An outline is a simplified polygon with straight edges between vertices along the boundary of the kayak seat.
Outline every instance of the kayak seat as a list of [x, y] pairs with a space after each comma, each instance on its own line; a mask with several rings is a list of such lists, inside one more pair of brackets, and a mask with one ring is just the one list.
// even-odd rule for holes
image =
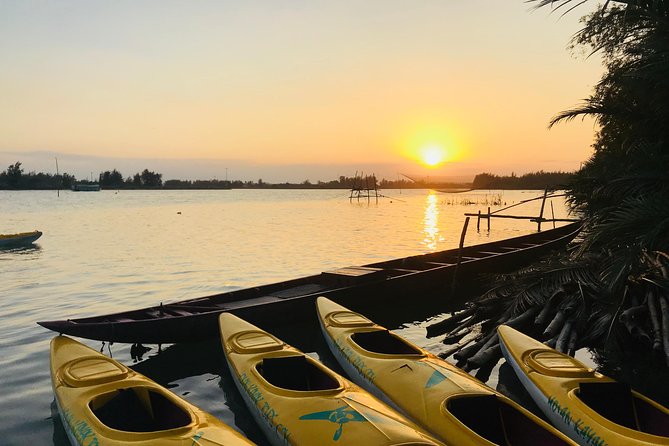
[[423, 355], [422, 351], [407, 343], [403, 339], [387, 330], [374, 330], [376, 331], [358, 332], [353, 334], [351, 338], [355, 343], [365, 350], [376, 353], [394, 355]]
[[585, 404], [605, 418], [615, 423], [631, 429], [638, 430], [638, 425], [635, 412], [634, 401], [629, 384], [620, 382], [581, 382], [577, 395]]
[[512, 405], [494, 395], [472, 395], [447, 399], [447, 410], [467, 427], [480, 436], [497, 445], [506, 446], [567, 446], [572, 445], [545, 429]]
[[498, 401], [495, 395], [480, 395], [447, 399], [447, 409], [462, 423], [480, 436], [497, 445], [505, 445], [505, 441], [503, 427], [500, 418]]
[[188, 412], [160, 393], [144, 388], [130, 389], [121, 389], [102, 395], [91, 401], [89, 406], [97, 418], [105, 425], [113, 429], [129, 432], [152, 432], [178, 428], [188, 426], [192, 421]]
[[280, 388], [299, 391], [317, 391], [338, 389], [340, 386], [339, 382], [332, 376], [311, 362], [303, 355], [297, 356], [289, 356], [269, 358], [264, 358], [261, 363], [256, 366], [256, 368], [263, 378], [273, 385]]

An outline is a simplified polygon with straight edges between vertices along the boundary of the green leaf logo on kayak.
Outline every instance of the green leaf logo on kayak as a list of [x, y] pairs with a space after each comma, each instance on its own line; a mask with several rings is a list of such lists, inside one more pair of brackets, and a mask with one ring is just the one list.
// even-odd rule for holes
[[358, 412], [345, 405], [331, 411], [323, 411], [304, 415], [299, 418], [301, 420], [326, 420], [339, 425], [338, 429], [334, 432], [333, 440], [336, 441], [341, 437], [344, 424], [355, 421], [358, 422], [366, 422], [367, 420]]

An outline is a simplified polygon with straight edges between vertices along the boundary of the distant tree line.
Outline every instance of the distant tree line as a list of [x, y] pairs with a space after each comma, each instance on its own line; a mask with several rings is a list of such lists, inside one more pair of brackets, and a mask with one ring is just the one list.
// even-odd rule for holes
[[[393, 180], [382, 179], [378, 180], [375, 175], [356, 176], [352, 177], [342, 176], [334, 180], [312, 182], [308, 179], [298, 183], [268, 183], [260, 179], [256, 181], [224, 180], [185, 180], [173, 179], [162, 181], [163, 174], [146, 169], [131, 176], [125, 176], [116, 169], [100, 172], [98, 179], [101, 188], [106, 189], [242, 189], [351, 189], [356, 187], [390, 189], [410, 189], [433, 188], [439, 189], [456, 188], [495, 189], [557, 189], [568, 183], [574, 174], [561, 172], [545, 172], [541, 171], [520, 176], [499, 176], [489, 173], [478, 174], [472, 183], [456, 183], [401, 179]], [[18, 161], [0, 173], [0, 189], [69, 189], [75, 183], [92, 183], [88, 180], [77, 180], [75, 176], [67, 173], [56, 175], [45, 173], [25, 172]]]
[[137, 189], [141, 188], [158, 189], [162, 188], [163, 184], [162, 178], [162, 174], [150, 171], [148, 169], [144, 169], [141, 173], [137, 173], [124, 179], [123, 175], [115, 169], [111, 171], [104, 171], [99, 176], [99, 183], [102, 188], [111, 189]]
[[484, 173], [476, 175], [472, 184], [472, 189], [497, 189], [514, 190], [537, 189], [549, 189], [553, 190], [566, 188], [575, 175], [576, 174], [568, 172], [548, 172], [540, 171], [517, 176], [513, 173], [509, 176], [500, 176], [489, 173]]
[[0, 172], [0, 189], [6, 189], [37, 190], [46, 189], [69, 188], [76, 182], [76, 178], [72, 175], [65, 173], [58, 175], [54, 175], [47, 173], [39, 173], [33, 172], [25, 173], [24, 169], [21, 167], [22, 163], [17, 161], [17, 162], [9, 166], [4, 172]]
[[[30, 172], [25, 172], [19, 160], [0, 173], [0, 189], [33, 190], [44, 190], [67, 189], [77, 183], [92, 183], [89, 179], [79, 180], [73, 175], [67, 173], [57, 174]], [[98, 181], [102, 188], [115, 189], [159, 188], [163, 187], [162, 174], [153, 172], [146, 169], [140, 173], [124, 178], [120, 172], [115, 169], [100, 173]]]

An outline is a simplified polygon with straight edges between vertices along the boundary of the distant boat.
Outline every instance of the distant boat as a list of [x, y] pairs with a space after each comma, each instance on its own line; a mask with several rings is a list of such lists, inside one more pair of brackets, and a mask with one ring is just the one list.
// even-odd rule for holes
[[0, 234], [0, 248], [7, 247], [23, 246], [31, 244], [35, 241], [42, 236], [42, 232], [38, 231], [31, 231], [33, 232], [28, 232], [13, 234]]
[[71, 186], [71, 190], [74, 191], [100, 191], [101, 189], [99, 184], [95, 183], [80, 183], [78, 184], [74, 184]]

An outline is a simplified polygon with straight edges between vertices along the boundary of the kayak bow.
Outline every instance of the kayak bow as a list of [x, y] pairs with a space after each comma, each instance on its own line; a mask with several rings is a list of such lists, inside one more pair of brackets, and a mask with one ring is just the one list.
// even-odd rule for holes
[[246, 438], [212, 416], [183, 400], [144, 376], [126, 367], [122, 364], [76, 341], [64, 336], [57, 336], [51, 342], [51, 375], [56, 404], [66, 433], [73, 446], [115, 445], [150, 446], [168, 444], [177, 446], [252, 445]]
[[463, 371], [430, 353], [412, 344], [361, 315], [320, 296], [317, 300], [317, 307], [322, 330], [327, 342], [335, 357], [350, 377], [357, 383], [385, 401], [449, 444], [526, 446], [535, 445], [575, 445], [572, 441], [551, 426], [503, 395], [493, 390]]
[[617, 382], [589, 368], [574, 358], [559, 352], [510, 327], [502, 325], [498, 329], [502, 352], [533, 399], [555, 426], [583, 446], [636, 446], [669, 445], [669, 409], [630, 389], [628, 385]]
[[317, 361], [255, 326], [231, 314], [223, 313], [220, 317], [220, 328], [223, 348], [233, 379], [250, 411], [272, 445], [401, 445], [433, 445], [440, 444], [412, 423], [355, 385], [328, 369]]

